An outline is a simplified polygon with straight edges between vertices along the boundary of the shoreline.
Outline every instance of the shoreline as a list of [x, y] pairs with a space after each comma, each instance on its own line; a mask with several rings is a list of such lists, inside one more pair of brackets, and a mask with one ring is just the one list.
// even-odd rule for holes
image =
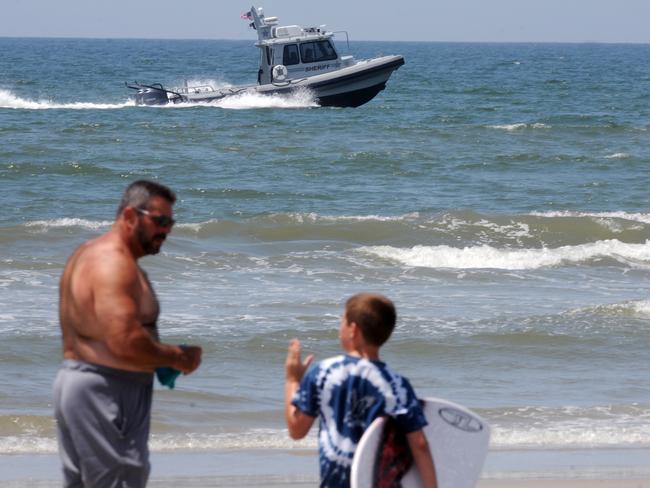
[[650, 487], [650, 479], [570, 479], [566, 480], [550, 479], [526, 479], [492, 480], [480, 480], [476, 488], [513, 488], [517, 487], [524, 488], [590, 488], [595, 486], [601, 488], [646, 488]]
[[[588, 450], [524, 451], [491, 451], [488, 456], [478, 488], [585, 488], [595, 486], [603, 488], [650, 488], [650, 468], [644, 463], [650, 453], [650, 449], [592, 449]], [[148, 486], [163, 488], [218, 486], [246, 487], [271, 486], [314, 487], [318, 481], [317, 453], [313, 449], [268, 450], [247, 450], [151, 452], [152, 470]], [[20, 488], [32, 487], [45, 488], [61, 486], [60, 462], [57, 454], [2, 454], [0, 458], [0, 483], [3, 487]]]

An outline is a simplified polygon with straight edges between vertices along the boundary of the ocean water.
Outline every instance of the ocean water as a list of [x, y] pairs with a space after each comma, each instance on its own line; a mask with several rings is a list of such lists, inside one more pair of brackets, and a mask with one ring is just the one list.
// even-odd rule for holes
[[257, 53], [251, 42], [0, 38], [0, 367], [0, 454], [55, 453], [56, 447], [50, 388], [61, 358], [57, 313], [57, 284], [65, 260], [77, 245], [108, 230], [124, 186], [138, 178], [158, 179], [178, 192], [177, 226], [160, 255], [143, 259], [163, 306], [159, 327], [165, 342], [202, 344], [205, 362], [195, 374], [180, 378], [174, 391], [156, 388], [151, 445], [155, 452], [203, 452], [212, 450], [312, 448], [317, 444], [314, 435], [298, 443], [288, 440], [282, 417], [283, 362], [289, 338], [298, 337], [319, 359], [338, 353], [337, 324], [346, 297], [363, 290], [383, 292], [397, 302], [399, 325], [383, 352], [383, 359], [411, 380], [420, 396], [439, 396], [472, 407], [493, 425], [491, 452], [599, 449], [608, 452], [650, 448], [650, 390], [647, 385], [650, 339], [650, 45], [476, 44], [352, 42], [349, 51], [359, 58], [401, 53], [407, 60], [375, 99], [358, 109], [318, 108], [308, 95], [283, 98], [240, 97], [206, 105], [136, 108], [123, 81], [182, 83], [183, 79], [223, 86], [255, 82]]

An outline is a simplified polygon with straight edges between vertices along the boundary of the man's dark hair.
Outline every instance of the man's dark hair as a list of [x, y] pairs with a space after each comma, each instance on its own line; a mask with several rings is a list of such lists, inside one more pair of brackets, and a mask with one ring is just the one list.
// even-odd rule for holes
[[121, 214], [124, 209], [128, 207], [140, 208], [145, 209], [150, 199], [157, 196], [166, 199], [169, 203], [174, 204], [176, 200], [176, 195], [171, 189], [166, 186], [159, 183], [147, 180], [137, 180], [129, 185], [126, 189], [121, 199], [117, 212], [117, 218]]
[[370, 344], [378, 347], [384, 344], [389, 338], [395, 326], [396, 320], [396, 311], [393, 302], [384, 296], [379, 294], [361, 293], [353, 296], [347, 300], [345, 308], [345, 317], [348, 322], [354, 322], [358, 325], [365, 340]]

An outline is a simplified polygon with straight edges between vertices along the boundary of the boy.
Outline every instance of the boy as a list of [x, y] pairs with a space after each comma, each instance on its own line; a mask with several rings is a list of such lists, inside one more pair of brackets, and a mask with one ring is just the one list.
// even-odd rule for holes
[[321, 487], [349, 487], [352, 460], [356, 447], [364, 431], [376, 417], [387, 415], [393, 418], [406, 437], [416, 465], [426, 488], [437, 488], [435, 470], [427, 442], [422, 429], [427, 423], [418, 400], [409, 382], [390, 370], [379, 358], [379, 349], [389, 338], [395, 325], [396, 315], [393, 303], [383, 295], [362, 293], [348, 299], [341, 319], [339, 337], [344, 354], [324, 360], [304, 375], [313, 359], [313, 354], [301, 361], [300, 342], [296, 339], [291, 340], [285, 365], [286, 376], [285, 391], [285, 415], [290, 437], [300, 439], [306, 436], [316, 417], [320, 417], [319, 440]]

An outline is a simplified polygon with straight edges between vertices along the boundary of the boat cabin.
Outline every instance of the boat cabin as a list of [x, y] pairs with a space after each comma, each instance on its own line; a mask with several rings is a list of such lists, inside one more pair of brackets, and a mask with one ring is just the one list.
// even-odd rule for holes
[[352, 56], [339, 56], [333, 41], [334, 34], [324, 30], [324, 26], [304, 28], [297, 25], [279, 26], [277, 17], [265, 17], [262, 8], [252, 7], [248, 17], [253, 21], [250, 25], [258, 31], [258, 41], [255, 45], [260, 49], [260, 57], [258, 79], [258, 84], [281, 84], [293, 80], [312, 76], [340, 69], [355, 63]]

